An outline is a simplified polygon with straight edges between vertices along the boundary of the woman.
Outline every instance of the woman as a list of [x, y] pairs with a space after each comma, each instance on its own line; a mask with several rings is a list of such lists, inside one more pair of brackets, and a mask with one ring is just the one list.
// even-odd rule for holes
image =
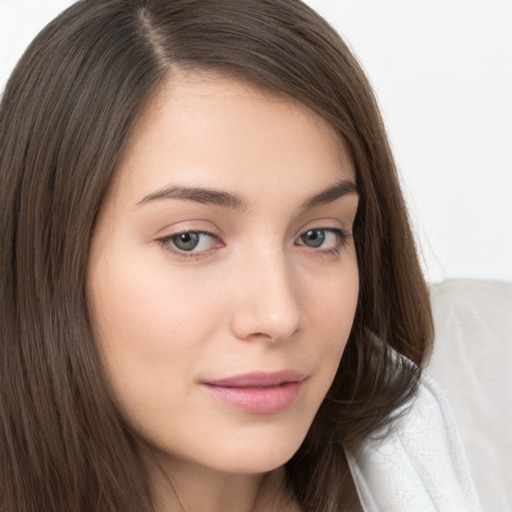
[[[411, 424], [411, 403], [437, 406], [435, 394], [426, 397], [420, 369], [431, 349], [432, 329], [428, 297], [385, 133], [369, 84], [348, 48], [321, 18], [300, 2], [289, 0], [87, 0], [76, 3], [42, 31], [24, 55], [7, 85], [0, 108], [2, 237], [2, 448], [0, 508], [4, 511], [65, 510], [139, 511], [292, 510], [310, 511], [369, 510], [381, 503], [365, 465], [379, 449], [370, 439], [394, 440], [400, 424]], [[470, 482], [449, 503], [471, 504]], [[467, 473], [459, 459], [449, 471]], [[424, 491], [436, 494], [438, 482]]]

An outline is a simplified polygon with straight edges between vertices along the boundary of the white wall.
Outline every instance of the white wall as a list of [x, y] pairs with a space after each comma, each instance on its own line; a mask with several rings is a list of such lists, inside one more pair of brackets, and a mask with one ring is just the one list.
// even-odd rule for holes
[[[512, 2], [508, 0], [305, 0], [326, 17], [348, 40], [370, 76], [383, 110], [421, 246], [428, 278], [433, 282], [448, 277], [498, 278], [512, 281]], [[0, 0], [0, 89], [23, 50], [39, 29], [61, 9], [72, 2], [64, 0]]]
[[372, 80], [383, 110], [419, 236], [430, 280], [461, 276], [512, 280], [512, 2], [495, 0], [306, 0], [309, 4], [326, 17], [349, 41]]

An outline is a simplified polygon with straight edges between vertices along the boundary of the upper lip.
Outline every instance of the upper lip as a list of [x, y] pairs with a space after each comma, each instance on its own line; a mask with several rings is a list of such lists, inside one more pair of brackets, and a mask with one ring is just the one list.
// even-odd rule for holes
[[282, 370], [284, 371], [272, 372], [257, 372], [244, 374], [221, 379], [204, 381], [203, 384], [221, 387], [269, 387], [281, 385], [287, 383], [293, 383], [302, 382], [306, 377], [304, 373], [296, 370]]

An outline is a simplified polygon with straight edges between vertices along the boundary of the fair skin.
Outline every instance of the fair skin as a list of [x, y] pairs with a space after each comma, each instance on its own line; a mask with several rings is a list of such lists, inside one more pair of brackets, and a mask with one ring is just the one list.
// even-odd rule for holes
[[138, 121], [119, 162], [114, 179], [98, 219], [90, 251], [87, 288], [95, 332], [104, 360], [105, 368], [123, 415], [141, 440], [141, 450], [148, 467], [158, 512], [231, 512], [298, 510], [292, 501], [286, 506], [282, 467], [299, 448], [334, 377], [352, 326], [358, 295], [358, 269], [351, 231], [358, 203], [351, 157], [325, 121], [301, 104], [223, 77], [179, 71], [156, 92]]

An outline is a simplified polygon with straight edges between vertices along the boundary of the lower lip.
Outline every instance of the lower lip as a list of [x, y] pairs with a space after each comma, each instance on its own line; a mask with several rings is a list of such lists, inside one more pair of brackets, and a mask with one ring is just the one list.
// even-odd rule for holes
[[224, 402], [246, 412], [257, 414], [273, 414], [282, 411], [294, 403], [299, 396], [302, 386], [302, 382], [288, 382], [276, 386], [266, 387], [230, 387], [218, 386], [205, 383], [201, 385], [212, 395]]

